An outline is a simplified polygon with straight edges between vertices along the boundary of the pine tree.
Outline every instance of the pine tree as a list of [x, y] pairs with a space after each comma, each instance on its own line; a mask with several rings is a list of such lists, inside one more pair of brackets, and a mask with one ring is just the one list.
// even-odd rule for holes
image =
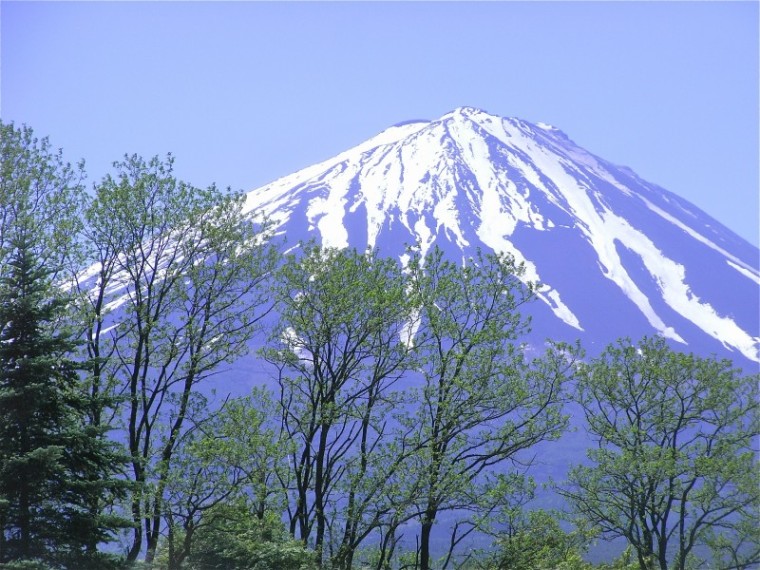
[[68, 301], [52, 287], [49, 267], [45, 266], [34, 253], [29, 234], [22, 224], [16, 226], [9, 253], [7, 270], [0, 280], [0, 451], [0, 563], [37, 559], [55, 568], [105, 568], [113, 560], [96, 551], [97, 545], [111, 538], [113, 530], [123, 525], [118, 517], [107, 517], [92, 506], [120, 494], [124, 484], [113, 477], [114, 470], [122, 461], [116, 447], [103, 437], [102, 428], [88, 427], [85, 420], [90, 401], [80, 386], [80, 374], [88, 366], [69, 358], [77, 346], [62, 323]]

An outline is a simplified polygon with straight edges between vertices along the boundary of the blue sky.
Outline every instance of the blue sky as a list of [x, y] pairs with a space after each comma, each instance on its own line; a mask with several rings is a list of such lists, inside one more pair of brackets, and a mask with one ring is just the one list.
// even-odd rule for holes
[[759, 51], [757, 2], [237, 2], [4, 2], [0, 3], [0, 115], [4, 121], [25, 122], [60, 148], [68, 160], [86, 159], [91, 182], [100, 178], [123, 153], [175, 154], [177, 174], [198, 186], [215, 183], [246, 191], [350, 148], [398, 121], [436, 118], [460, 105], [476, 106], [495, 114], [554, 124], [591, 152], [634, 169], [639, 175], [688, 199], [755, 245], [759, 242]]

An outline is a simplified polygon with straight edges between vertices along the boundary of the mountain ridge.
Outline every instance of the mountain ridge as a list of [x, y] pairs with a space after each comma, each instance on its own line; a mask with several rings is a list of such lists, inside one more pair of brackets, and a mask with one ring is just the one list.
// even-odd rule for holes
[[[637, 336], [656, 333], [680, 345], [760, 363], [758, 250], [687, 201], [637, 176], [630, 168], [617, 166], [579, 147], [562, 130], [547, 124], [494, 116], [473, 107], [460, 107], [433, 121], [400, 122], [344, 152], [247, 193], [246, 210], [265, 213], [290, 241], [313, 238], [329, 247], [375, 248], [404, 262], [405, 244], [415, 244], [424, 253], [436, 244], [463, 260], [475, 246], [511, 255], [526, 267], [525, 279], [543, 284], [537, 293], [544, 310], [536, 310], [540, 333], [601, 343], [604, 336]], [[622, 321], [615, 326], [598, 321], [611, 318]]]

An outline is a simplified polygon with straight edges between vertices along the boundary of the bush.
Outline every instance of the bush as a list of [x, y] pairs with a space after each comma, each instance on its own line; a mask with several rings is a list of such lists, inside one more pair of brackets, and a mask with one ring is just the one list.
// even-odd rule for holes
[[275, 568], [282, 570], [310, 570], [318, 568], [314, 553], [304, 547], [303, 543], [292, 538], [287, 532], [281, 520], [271, 513], [260, 519], [252, 515], [249, 509], [243, 505], [220, 505], [205, 515], [210, 522], [197, 530], [188, 562], [191, 570], [219, 570], [233, 568], [241, 570], [261, 570]]

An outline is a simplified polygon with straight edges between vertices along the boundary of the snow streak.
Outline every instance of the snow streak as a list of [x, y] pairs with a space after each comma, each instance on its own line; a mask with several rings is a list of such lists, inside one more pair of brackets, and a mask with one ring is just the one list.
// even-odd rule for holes
[[[736, 235], [718, 244], [704, 232], [710, 221], [694, 222], [681, 206], [666, 207], [672, 201], [655, 187], [638, 179], [630, 170], [611, 165], [574, 144], [563, 132], [553, 126], [497, 117], [474, 108], [462, 107], [432, 122], [416, 122], [393, 127], [339, 155], [248, 193], [247, 209], [268, 214], [285, 232], [304, 226], [325, 245], [343, 248], [358, 243], [357, 227], [366, 228], [366, 246], [374, 247], [391, 242], [417, 244], [424, 255], [435, 243], [466, 256], [469, 248], [480, 246], [510, 255], [525, 266], [525, 280], [542, 283], [537, 295], [560, 321], [582, 332], [588, 315], [581, 315], [567, 301], [564, 283], [542, 279], [542, 273], [551, 274], [551, 259], [530, 256], [523, 244], [530, 243], [531, 232], [572, 231], [597, 260], [596, 267], [583, 267], [582, 272], [595, 273], [611, 284], [635, 307], [656, 333], [681, 343], [688, 343], [680, 328], [683, 318], [730, 350], [736, 350], [751, 360], [759, 361], [757, 331], [745, 331], [730, 314], [722, 314], [709, 299], [698, 296], [688, 278], [692, 271], [710, 272], [710, 268], [687, 268], [673, 257], [671, 244], [659, 243], [649, 229], [658, 223], [678, 228], [690, 249], [704, 247], [723, 257], [736, 278], [760, 284], [757, 256], [752, 261], [725, 244], [737, 241]], [[631, 259], [637, 259], [638, 267], [631, 267]]]

